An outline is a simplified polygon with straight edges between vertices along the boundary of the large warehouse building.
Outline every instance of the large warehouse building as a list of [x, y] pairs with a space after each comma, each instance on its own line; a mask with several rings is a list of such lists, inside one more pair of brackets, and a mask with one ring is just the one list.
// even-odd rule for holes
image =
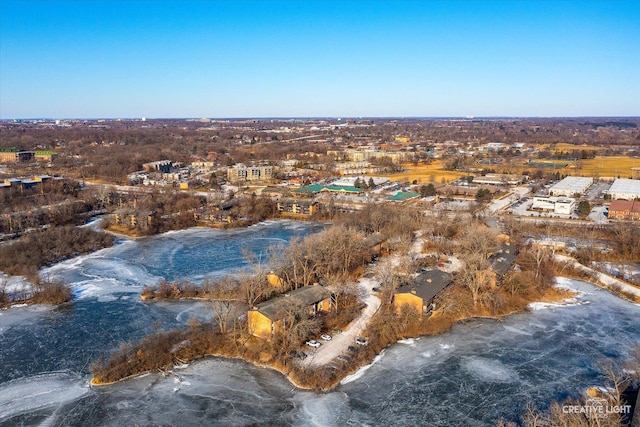
[[640, 199], [640, 180], [626, 179], [616, 179], [610, 188], [608, 192], [610, 195], [612, 200], [620, 199], [621, 200], [631, 200]]
[[575, 177], [569, 176], [552, 186], [549, 190], [549, 194], [552, 196], [558, 196], [571, 197], [576, 194], [582, 194], [586, 192], [589, 187], [593, 184], [593, 178], [585, 177]]

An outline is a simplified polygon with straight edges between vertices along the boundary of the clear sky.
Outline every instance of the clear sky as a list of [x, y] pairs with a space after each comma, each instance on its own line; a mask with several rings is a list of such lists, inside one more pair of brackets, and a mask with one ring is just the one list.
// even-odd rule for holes
[[481, 1], [301, 1], [144, 1], [126, 0], [98, 1], [23, 1], [0, 0], [0, 118], [232, 117], [487, 116], [640, 116], [640, 1], [589, 0]]

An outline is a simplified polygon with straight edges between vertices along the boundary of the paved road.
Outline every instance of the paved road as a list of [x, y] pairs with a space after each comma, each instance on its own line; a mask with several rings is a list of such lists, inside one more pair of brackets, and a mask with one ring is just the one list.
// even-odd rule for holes
[[367, 307], [361, 312], [360, 316], [356, 319], [340, 334], [334, 335], [332, 340], [328, 342], [323, 342], [320, 348], [314, 349], [309, 348], [305, 351], [309, 356], [301, 364], [311, 366], [322, 366], [330, 363], [341, 354], [345, 353], [350, 345], [355, 345], [355, 339], [361, 335], [381, 305], [381, 301], [373, 291], [372, 288], [380, 284], [379, 282], [369, 278], [361, 278], [357, 284], [367, 293], [364, 301]]

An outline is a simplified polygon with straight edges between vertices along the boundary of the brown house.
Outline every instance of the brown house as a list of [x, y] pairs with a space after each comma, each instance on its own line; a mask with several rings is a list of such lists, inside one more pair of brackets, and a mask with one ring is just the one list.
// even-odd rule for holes
[[610, 203], [609, 209], [608, 218], [612, 219], [625, 220], [640, 220], [640, 201], [635, 200], [631, 201], [623, 200], [615, 200]]
[[313, 285], [300, 288], [257, 305], [257, 306], [247, 312], [247, 319], [249, 331], [252, 335], [269, 340], [277, 333], [282, 326], [282, 320], [288, 313], [302, 309], [308, 310], [309, 314], [314, 315], [322, 311], [329, 311], [331, 303], [331, 293], [325, 288], [319, 285]]
[[399, 312], [405, 304], [415, 309], [419, 313], [426, 313], [431, 310], [434, 299], [440, 292], [453, 283], [453, 275], [439, 270], [431, 270], [421, 274], [410, 283], [405, 284], [396, 290], [394, 295], [393, 302], [395, 308]]

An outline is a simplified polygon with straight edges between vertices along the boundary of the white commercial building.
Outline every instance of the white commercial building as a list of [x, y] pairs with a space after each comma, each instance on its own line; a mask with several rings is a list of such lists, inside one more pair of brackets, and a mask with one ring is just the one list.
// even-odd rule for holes
[[516, 185], [521, 184], [523, 180], [522, 176], [506, 174], [487, 174], [483, 176], [478, 176], [473, 178], [473, 183], [477, 184], [498, 185]]
[[608, 191], [608, 192], [613, 200], [619, 199], [626, 200], [634, 200], [640, 197], [640, 180], [626, 179], [616, 179]]
[[535, 196], [533, 200], [532, 209], [535, 210], [540, 210], [549, 212], [552, 211], [557, 214], [571, 215], [576, 205], [575, 199], [563, 197], [547, 196]]
[[585, 177], [570, 177], [565, 178], [551, 187], [549, 190], [549, 194], [553, 196], [563, 196], [570, 197], [576, 194], [582, 194], [586, 192], [589, 187], [593, 184], [593, 178]]

